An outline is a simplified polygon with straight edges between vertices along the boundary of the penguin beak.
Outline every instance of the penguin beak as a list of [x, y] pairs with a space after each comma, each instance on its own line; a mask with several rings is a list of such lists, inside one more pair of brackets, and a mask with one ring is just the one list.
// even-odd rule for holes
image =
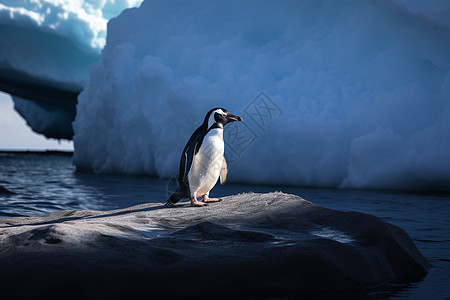
[[228, 122], [239, 121], [243, 121], [243, 119], [241, 117], [230, 114], [226, 116], [228, 117], [226, 118], [230, 121]]

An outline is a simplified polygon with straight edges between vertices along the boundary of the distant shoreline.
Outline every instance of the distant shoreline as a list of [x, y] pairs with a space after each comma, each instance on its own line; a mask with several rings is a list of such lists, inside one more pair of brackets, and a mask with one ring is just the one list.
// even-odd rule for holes
[[74, 152], [70, 150], [12, 150], [0, 149], [0, 154], [29, 154], [48, 155], [55, 155], [68, 156], [72, 156]]

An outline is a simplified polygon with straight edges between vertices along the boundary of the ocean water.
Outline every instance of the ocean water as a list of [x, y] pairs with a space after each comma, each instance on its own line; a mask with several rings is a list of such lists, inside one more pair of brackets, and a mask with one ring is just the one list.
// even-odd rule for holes
[[[175, 187], [175, 178], [165, 179], [111, 175], [88, 174], [75, 172], [70, 153], [24, 153], [0, 152], [0, 217], [23, 216], [38, 215], [65, 209], [78, 209], [107, 210], [126, 207], [147, 202], [164, 202]], [[420, 281], [406, 284], [389, 284], [375, 290], [368, 291], [360, 297], [370, 299], [450, 299], [450, 195], [440, 194], [424, 194], [387, 191], [321, 189], [271, 186], [253, 186], [228, 183], [223, 186], [217, 185], [211, 192], [212, 197], [247, 192], [264, 192], [281, 191], [298, 195], [316, 204], [343, 211], [357, 211], [371, 214], [379, 217], [406, 230], [421, 251], [429, 260], [433, 266], [429, 274]]]

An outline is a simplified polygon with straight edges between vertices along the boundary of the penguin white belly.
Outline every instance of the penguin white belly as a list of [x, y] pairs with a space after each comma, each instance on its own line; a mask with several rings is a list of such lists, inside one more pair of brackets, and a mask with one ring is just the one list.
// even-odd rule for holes
[[222, 166], [224, 150], [223, 133], [223, 128], [217, 128], [211, 130], [204, 138], [198, 153], [194, 157], [193, 162], [188, 175], [189, 185], [191, 194], [191, 198], [195, 196], [201, 196], [208, 193], [215, 185], [219, 177]]

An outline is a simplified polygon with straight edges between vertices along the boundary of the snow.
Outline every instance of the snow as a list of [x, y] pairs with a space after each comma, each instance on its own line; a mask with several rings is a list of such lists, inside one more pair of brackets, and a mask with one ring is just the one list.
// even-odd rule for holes
[[123, 9], [140, 4], [142, 0], [100, 0], [96, 1], [68, 0], [1, 0], [0, 5], [0, 34], [2, 38], [0, 44], [0, 70], [13, 70], [20, 73], [24, 76], [39, 78], [46, 81], [53, 86], [68, 85], [72, 90], [81, 89], [87, 79], [89, 66], [97, 60], [105, 43], [107, 22], [110, 18], [119, 14]]
[[79, 169], [101, 172], [117, 172], [129, 174], [148, 174], [167, 178], [176, 175], [181, 152], [190, 135], [201, 123], [207, 111], [219, 105], [244, 118], [244, 122], [225, 127], [226, 154], [229, 161], [230, 181], [238, 182], [326, 187], [407, 189], [450, 189], [450, 5], [448, 1], [285, 1], [281, 2], [241, 1], [145, 1], [140, 8], [128, 10], [108, 23], [107, 43], [98, 62], [92, 65], [89, 80], [80, 96], [74, 128], [74, 162]]

